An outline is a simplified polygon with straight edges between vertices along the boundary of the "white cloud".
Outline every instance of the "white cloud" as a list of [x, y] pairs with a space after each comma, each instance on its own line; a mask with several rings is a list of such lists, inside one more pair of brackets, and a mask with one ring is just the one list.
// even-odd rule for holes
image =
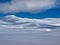
[[48, 9], [53, 8], [56, 6], [57, 2], [57, 0], [11, 0], [10, 4], [9, 2], [5, 3], [0, 3], [0, 12], [3, 13], [8, 13], [21, 12], [36, 12], [43, 11]]
[[60, 26], [60, 18], [51, 18], [39, 19], [35, 19], [23, 18], [17, 17], [13, 15], [7, 15], [9, 16], [1, 17], [0, 20], [0, 30], [1, 28], [3, 29], [7, 29], [11, 30], [9, 29], [16, 30], [29, 30], [42, 31], [51, 31], [51, 29], [55, 27], [56, 28], [55, 26]]

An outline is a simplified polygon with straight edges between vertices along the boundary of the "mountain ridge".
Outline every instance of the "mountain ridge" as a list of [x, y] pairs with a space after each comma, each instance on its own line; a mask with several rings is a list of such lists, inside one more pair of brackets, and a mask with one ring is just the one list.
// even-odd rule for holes
[[25, 18], [17, 17], [14, 15], [7, 15], [9, 16], [5, 16], [0, 18], [0, 27], [8, 28], [9, 29], [13, 29], [26, 30], [43, 30], [50, 31], [52, 29], [57, 29], [55, 28], [60, 27], [60, 18], [51, 18], [39, 19], [33, 19]]

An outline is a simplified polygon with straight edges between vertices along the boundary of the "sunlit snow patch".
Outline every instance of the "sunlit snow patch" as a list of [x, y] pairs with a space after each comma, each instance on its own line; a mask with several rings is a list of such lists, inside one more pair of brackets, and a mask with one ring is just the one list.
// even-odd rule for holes
[[53, 30], [49, 29], [46, 29], [47, 32], [48, 30], [48, 32]]

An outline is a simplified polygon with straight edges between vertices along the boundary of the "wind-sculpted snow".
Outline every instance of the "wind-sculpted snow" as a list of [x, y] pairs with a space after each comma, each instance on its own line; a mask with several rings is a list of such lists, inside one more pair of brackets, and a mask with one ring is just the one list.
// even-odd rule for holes
[[37, 31], [51, 31], [60, 27], [60, 18], [50, 18], [38, 19], [33, 19], [25, 18], [17, 17], [14, 15], [7, 15], [9, 16], [1, 17], [0, 18], [0, 30], [16, 30], [14, 31], [19, 30], [24, 30]]
[[17, 17], [13, 15], [7, 15], [9, 16], [0, 17], [0, 45], [60, 45], [60, 18], [51, 18], [37, 19], [33, 19], [25, 18]]

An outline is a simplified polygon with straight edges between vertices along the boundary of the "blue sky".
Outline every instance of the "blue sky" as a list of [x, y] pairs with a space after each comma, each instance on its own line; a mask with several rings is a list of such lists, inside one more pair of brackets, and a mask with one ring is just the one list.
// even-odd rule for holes
[[[7, 9], [6, 10], [3, 8], [4, 6], [3, 5], [5, 4], [5, 5], [8, 5], [4, 7], [7, 8], [10, 5], [11, 2], [12, 6], [15, 6], [13, 4], [15, 4], [14, 2], [16, 2], [16, 5], [19, 5], [17, 4], [19, 2], [19, 4], [20, 4], [19, 0], [16, 0], [14, 1], [13, 0], [11, 1], [11, 0], [0, 0], [0, 3], [1, 4], [0, 7], [2, 7], [0, 8], [0, 16], [5, 16], [5, 15], [15, 15], [19, 17], [26, 17], [26, 18], [60, 18], [60, 3], [59, 3], [60, 1], [58, 0], [56, 6], [53, 5], [56, 3], [54, 2], [55, 0], [52, 1], [52, 4], [50, 5], [50, 2], [49, 5], [47, 5], [49, 1], [47, 3], [44, 9], [44, 5], [42, 6], [42, 8], [41, 8], [41, 6], [40, 6], [40, 8], [38, 9], [39, 6], [37, 6], [38, 7], [31, 11], [31, 9], [35, 8], [33, 6], [37, 7], [35, 5], [32, 6], [31, 9], [29, 8], [29, 9], [25, 9], [21, 11], [21, 10], [19, 10], [20, 8], [19, 6], [16, 6], [19, 7], [19, 9], [15, 10], [12, 8], [13, 11], [13, 14], [12, 11], [11, 12], [7, 12], [11, 10], [8, 8], [8, 10]], [[42, 5], [44, 3], [44, 1], [42, 1], [43, 3], [39, 5]], [[22, 2], [24, 2], [24, 0]], [[26, 0], [25, 2], [27, 2]], [[35, 9], [37, 9], [36, 11]], [[41, 9], [43, 10], [41, 11]], [[14, 11], [16, 11], [15, 13]], [[35, 13], [34, 10], [35, 10]], [[28, 1], [30, 3], [29, 1]], [[9, 3], [7, 4], [7, 3]], [[2, 4], [4, 4], [2, 5]], [[31, 4], [30, 5], [31, 6]], [[50, 7], [52, 7], [50, 8]], [[26, 11], [26, 10], [28, 10]], [[32, 1], [31, 2], [32, 2]], [[37, 1], [38, 2], [38, 1]], [[46, 2], [46, 1], [45, 1]], [[41, 2], [40, 2], [41, 3]], [[37, 4], [38, 5], [38, 4]], [[24, 5], [25, 6], [25, 5]], [[29, 6], [29, 5], [28, 5]], [[49, 5], [50, 5], [50, 6]], [[11, 7], [11, 6], [10, 6]], [[53, 6], [54, 6], [54, 7]], [[47, 7], [47, 8], [46, 7]], [[2, 9], [1, 8], [2, 8]], [[45, 8], [46, 8], [46, 9]], [[38, 10], [38, 11], [37, 11]]]

